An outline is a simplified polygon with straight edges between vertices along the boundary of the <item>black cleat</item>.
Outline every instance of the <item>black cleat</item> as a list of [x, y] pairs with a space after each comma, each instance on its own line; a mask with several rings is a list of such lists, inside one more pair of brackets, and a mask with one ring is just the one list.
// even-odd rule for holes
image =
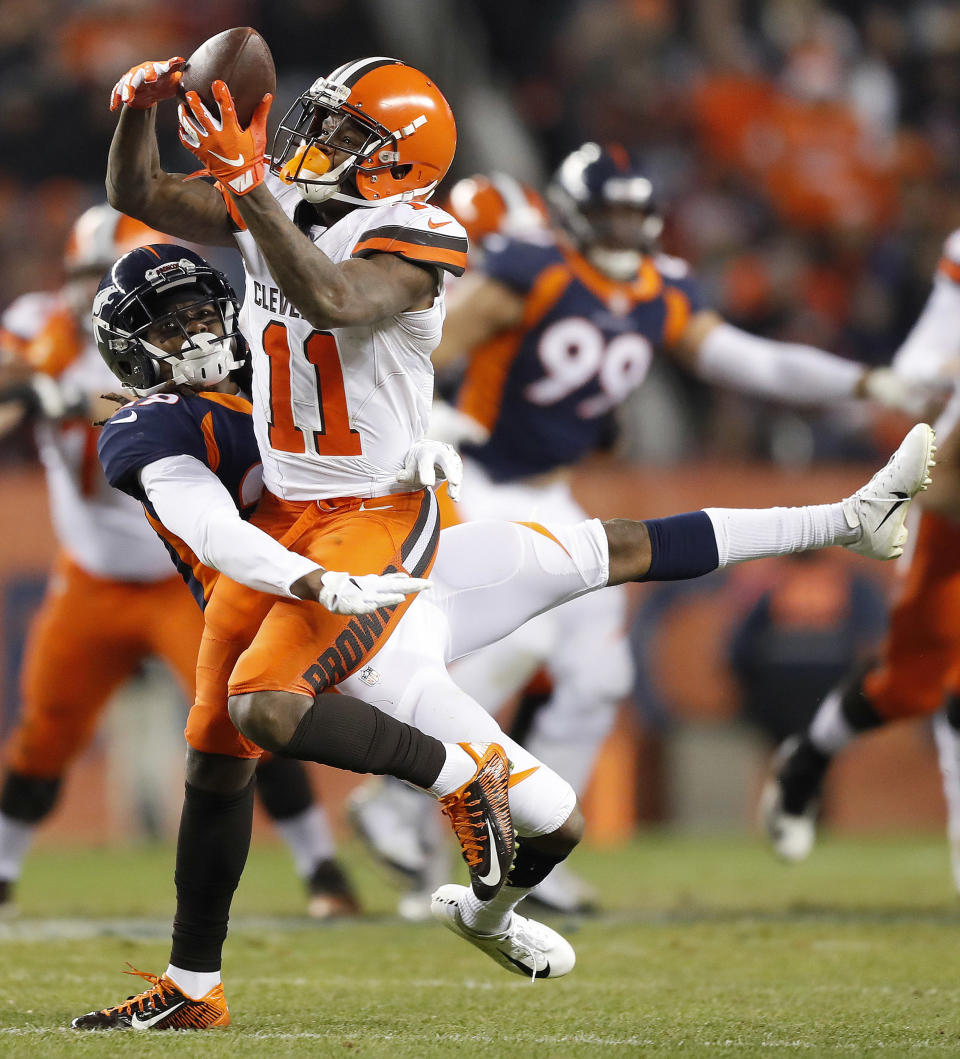
[[130, 968], [126, 973], [139, 976], [151, 983], [151, 987], [142, 993], [130, 997], [121, 1004], [80, 1016], [72, 1020], [71, 1028], [83, 1030], [113, 1030], [117, 1029], [140, 1030], [201, 1030], [228, 1026], [230, 1019], [222, 984], [217, 985], [202, 998], [197, 1000], [188, 997], [165, 975], [157, 976]]
[[495, 743], [459, 743], [461, 747], [478, 763], [474, 776], [458, 789], [440, 800], [442, 812], [449, 817], [468, 867], [472, 890], [479, 900], [490, 900], [502, 888], [512, 865], [515, 852], [515, 833], [509, 807], [508, 795], [510, 772], [509, 762], [502, 747]]

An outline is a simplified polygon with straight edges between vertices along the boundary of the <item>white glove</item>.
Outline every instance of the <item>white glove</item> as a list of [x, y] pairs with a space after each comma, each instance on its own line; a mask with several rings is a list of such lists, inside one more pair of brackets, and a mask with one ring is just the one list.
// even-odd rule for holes
[[430, 488], [436, 485], [438, 478], [436, 471], [440, 471], [439, 479], [446, 479], [450, 498], [456, 501], [459, 497], [463, 474], [463, 465], [460, 456], [451, 445], [439, 441], [423, 438], [412, 445], [405, 455], [403, 468], [396, 478], [399, 483], [414, 488]]
[[441, 400], [435, 399], [432, 406], [429, 426], [425, 433], [430, 438], [457, 446], [466, 443], [481, 445], [489, 439], [489, 430], [472, 417]]
[[360, 615], [373, 612], [383, 607], [395, 606], [403, 602], [407, 595], [412, 595], [430, 587], [430, 580], [414, 578], [402, 573], [376, 574], [352, 576], [348, 573], [327, 570], [321, 577], [322, 588], [317, 597], [319, 603], [335, 614]]
[[950, 385], [947, 380], [920, 379], [903, 375], [890, 368], [882, 367], [867, 371], [862, 383], [863, 395], [878, 404], [914, 417], [921, 417], [927, 414], [932, 405], [942, 404], [949, 394]]

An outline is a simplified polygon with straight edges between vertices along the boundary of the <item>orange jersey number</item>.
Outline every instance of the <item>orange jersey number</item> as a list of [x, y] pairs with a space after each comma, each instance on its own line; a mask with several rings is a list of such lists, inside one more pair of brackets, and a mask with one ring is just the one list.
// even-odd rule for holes
[[[362, 454], [359, 432], [350, 427], [341, 363], [334, 338], [328, 332], [313, 331], [303, 345], [303, 354], [315, 370], [317, 401], [322, 426], [320, 430], [312, 432], [317, 454], [323, 456], [357, 456]], [[294, 424], [292, 409], [290, 378], [290, 351], [286, 326], [272, 321], [263, 332], [263, 347], [269, 358], [270, 377], [269, 437], [271, 447], [279, 451], [294, 453], [306, 453], [305, 431]]]

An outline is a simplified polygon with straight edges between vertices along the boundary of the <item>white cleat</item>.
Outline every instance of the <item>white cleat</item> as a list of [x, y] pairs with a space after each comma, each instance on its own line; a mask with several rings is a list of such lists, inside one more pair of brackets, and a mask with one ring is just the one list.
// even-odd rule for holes
[[935, 433], [929, 425], [920, 422], [911, 429], [885, 466], [850, 497], [843, 500], [843, 509], [849, 528], [861, 528], [860, 538], [845, 545], [849, 550], [874, 559], [887, 560], [901, 556], [907, 537], [905, 520], [912, 498], [931, 483], [929, 472], [935, 465]]
[[569, 973], [575, 965], [575, 953], [572, 947], [560, 934], [543, 924], [511, 912], [509, 924], [506, 930], [493, 936], [476, 933], [464, 924], [459, 913], [459, 899], [469, 891], [467, 887], [455, 884], [444, 884], [432, 894], [431, 912], [434, 918], [484, 952], [508, 971], [531, 979], [560, 977]]
[[816, 818], [819, 806], [819, 799], [812, 799], [801, 814], [785, 813], [783, 806], [783, 792], [777, 772], [785, 759], [796, 744], [796, 739], [786, 741], [776, 757], [774, 765], [775, 772], [766, 782], [761, 793], [759, 806], [760, 824], [767, 835], [776, 854], [785, 861], [795, 863], [806, 859], [812, 851], [816, 836]]

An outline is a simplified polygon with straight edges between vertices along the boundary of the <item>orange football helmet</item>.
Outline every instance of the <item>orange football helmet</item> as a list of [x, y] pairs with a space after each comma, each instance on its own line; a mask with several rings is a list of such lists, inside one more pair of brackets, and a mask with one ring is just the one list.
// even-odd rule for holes
[[494, 173], [489, 176], [477, 175], [460, 180], [451, 189], [446, 208], [464, 227], [472, 246], [478, 245], [487, 236], [493, 234], [515, 236], [546, 228], [549, 223], [548, 209], [543, 199], [533, 188], [506, 174]]
[[104, 202], [88, 209], [76, 220], [69, 233], [64, 252], [64, 267], [68, 273], [99, 270], [103, 272], [125, 253], [142, 245], [173, 242], [172, 238], [156, 231], [139, 221], [120, 213]]
[[[422, 73], [393, 58], [371, 57], [344, 64], [328, 76], [319, 78], [290, 108], [276, 132], [270, 168], [286, 182], [295, 184], [305, 200], [318, 204], [329, 199], [365, 207], [400, 201], [427, 200], [450, 167], [456, 148], [456, 126], [449, 104], [434, 83]], [[333, 152], [345, 153], [348, 157], [331, 169]]]
[[67, 280], [61, 292], [69, 310], [87, 331], [90, 326], [90, 310], [100, 277], [123, 255], [140, 246], [157, 243], [173, 243], [173, 239], [126, 215], [120, 213], [105, 202], [85, 210], [75, 222], [69, 234], [64, 251], [64, 266]]

